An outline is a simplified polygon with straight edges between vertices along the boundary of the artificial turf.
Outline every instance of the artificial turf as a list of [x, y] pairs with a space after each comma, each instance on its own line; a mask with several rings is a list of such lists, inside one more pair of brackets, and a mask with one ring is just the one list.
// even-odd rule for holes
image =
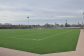
[[0, 29], [0, 47], [4, 47], [13, 49], [26, 51], [29, 52], [41, 54], [52, 53], [60, 52], [71, 51], [75, 51], [76, 49], [76, 47], [78, 40], [80, 32], [80, 30], [78, 29]]

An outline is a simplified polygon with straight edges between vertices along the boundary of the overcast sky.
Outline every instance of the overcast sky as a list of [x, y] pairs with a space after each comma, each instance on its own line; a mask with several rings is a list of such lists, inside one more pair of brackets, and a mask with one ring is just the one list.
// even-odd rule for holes
[[[0, 0], [0, 23], [5, 23], [20, 24], [28, 24], [28, 21], [27, 16], [29, 16], [30, 22], [30, 24], [37, 24], [52, 23], [56, 23], [54, 22], [58, 23], [62, 24], [63, 23], [64, 25], [66, 18], [68, 21], [68, 22], [72, 24], [73, 23], [77, 23], [79, 21], [81, 24], [82, 20], [80, 16], [82, 16], [82, 12], [84, 11], [84, 0]], [[77, 16], [79, 17], [76, 17]]]

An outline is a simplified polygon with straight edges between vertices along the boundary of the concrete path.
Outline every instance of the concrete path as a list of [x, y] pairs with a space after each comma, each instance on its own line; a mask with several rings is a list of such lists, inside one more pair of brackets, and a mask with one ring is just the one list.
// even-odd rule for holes
[[84, 56], [84, 30], [82, 29], [80, 33], [79, 41], [78, 42], [76, 51], [68, 52], [57, 53], [45, 54], [43, 55], [31, 53], [23, 51], [15, 50], [6, 48], [0, 47], [0, 56]]
[[6, 48], [0, 47], [0, 56], [39, 56], [39, 54], [36, 54], [23, 51], [15, 50]]
[[78, 43], [76, 51], [77, 49], [76, 53], [76, 56], [84, 56], [84, 29], [82, 29], [81, 32], [80, 37]]

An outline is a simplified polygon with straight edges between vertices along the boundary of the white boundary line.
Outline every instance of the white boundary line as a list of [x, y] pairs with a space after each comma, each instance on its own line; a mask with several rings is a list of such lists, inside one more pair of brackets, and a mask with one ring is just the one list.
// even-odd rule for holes
[[44, 40], [49, 38], [53, 38], [53, 36], [55, 36], [67, 33], [72, 31], [73, 30], [68, 30], [70, 31], [61, 32], [57, 34], [45, 37], [46, 38], [40, 39], [27, 39], [15, 37], [7, 37], [9, 38], [13, 38], [25, 40], [30, 40], [39, 41]]
[[55, 36], [67, 33], [72, 31], [71, 29], [70, 31], [62, 32], [55, 35], [47, 36], [46, 38], [40, 39], [39, 38], [39, 42], [40, 40], [44, 40], [49, 38], [53, 38], [53, 36]]

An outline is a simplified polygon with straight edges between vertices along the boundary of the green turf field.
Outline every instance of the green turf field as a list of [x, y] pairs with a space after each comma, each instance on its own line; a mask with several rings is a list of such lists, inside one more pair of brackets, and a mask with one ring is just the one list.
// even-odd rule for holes
[[4, 47], [9, 48], [20, 50], [27, 51], [29, 52], [42, 54], [51, 53], [61, 52], [70, 51], [74, 51], [76, 48], [77, 43], [80, 31], [79, 29], [0, 29], [0, 47]]

